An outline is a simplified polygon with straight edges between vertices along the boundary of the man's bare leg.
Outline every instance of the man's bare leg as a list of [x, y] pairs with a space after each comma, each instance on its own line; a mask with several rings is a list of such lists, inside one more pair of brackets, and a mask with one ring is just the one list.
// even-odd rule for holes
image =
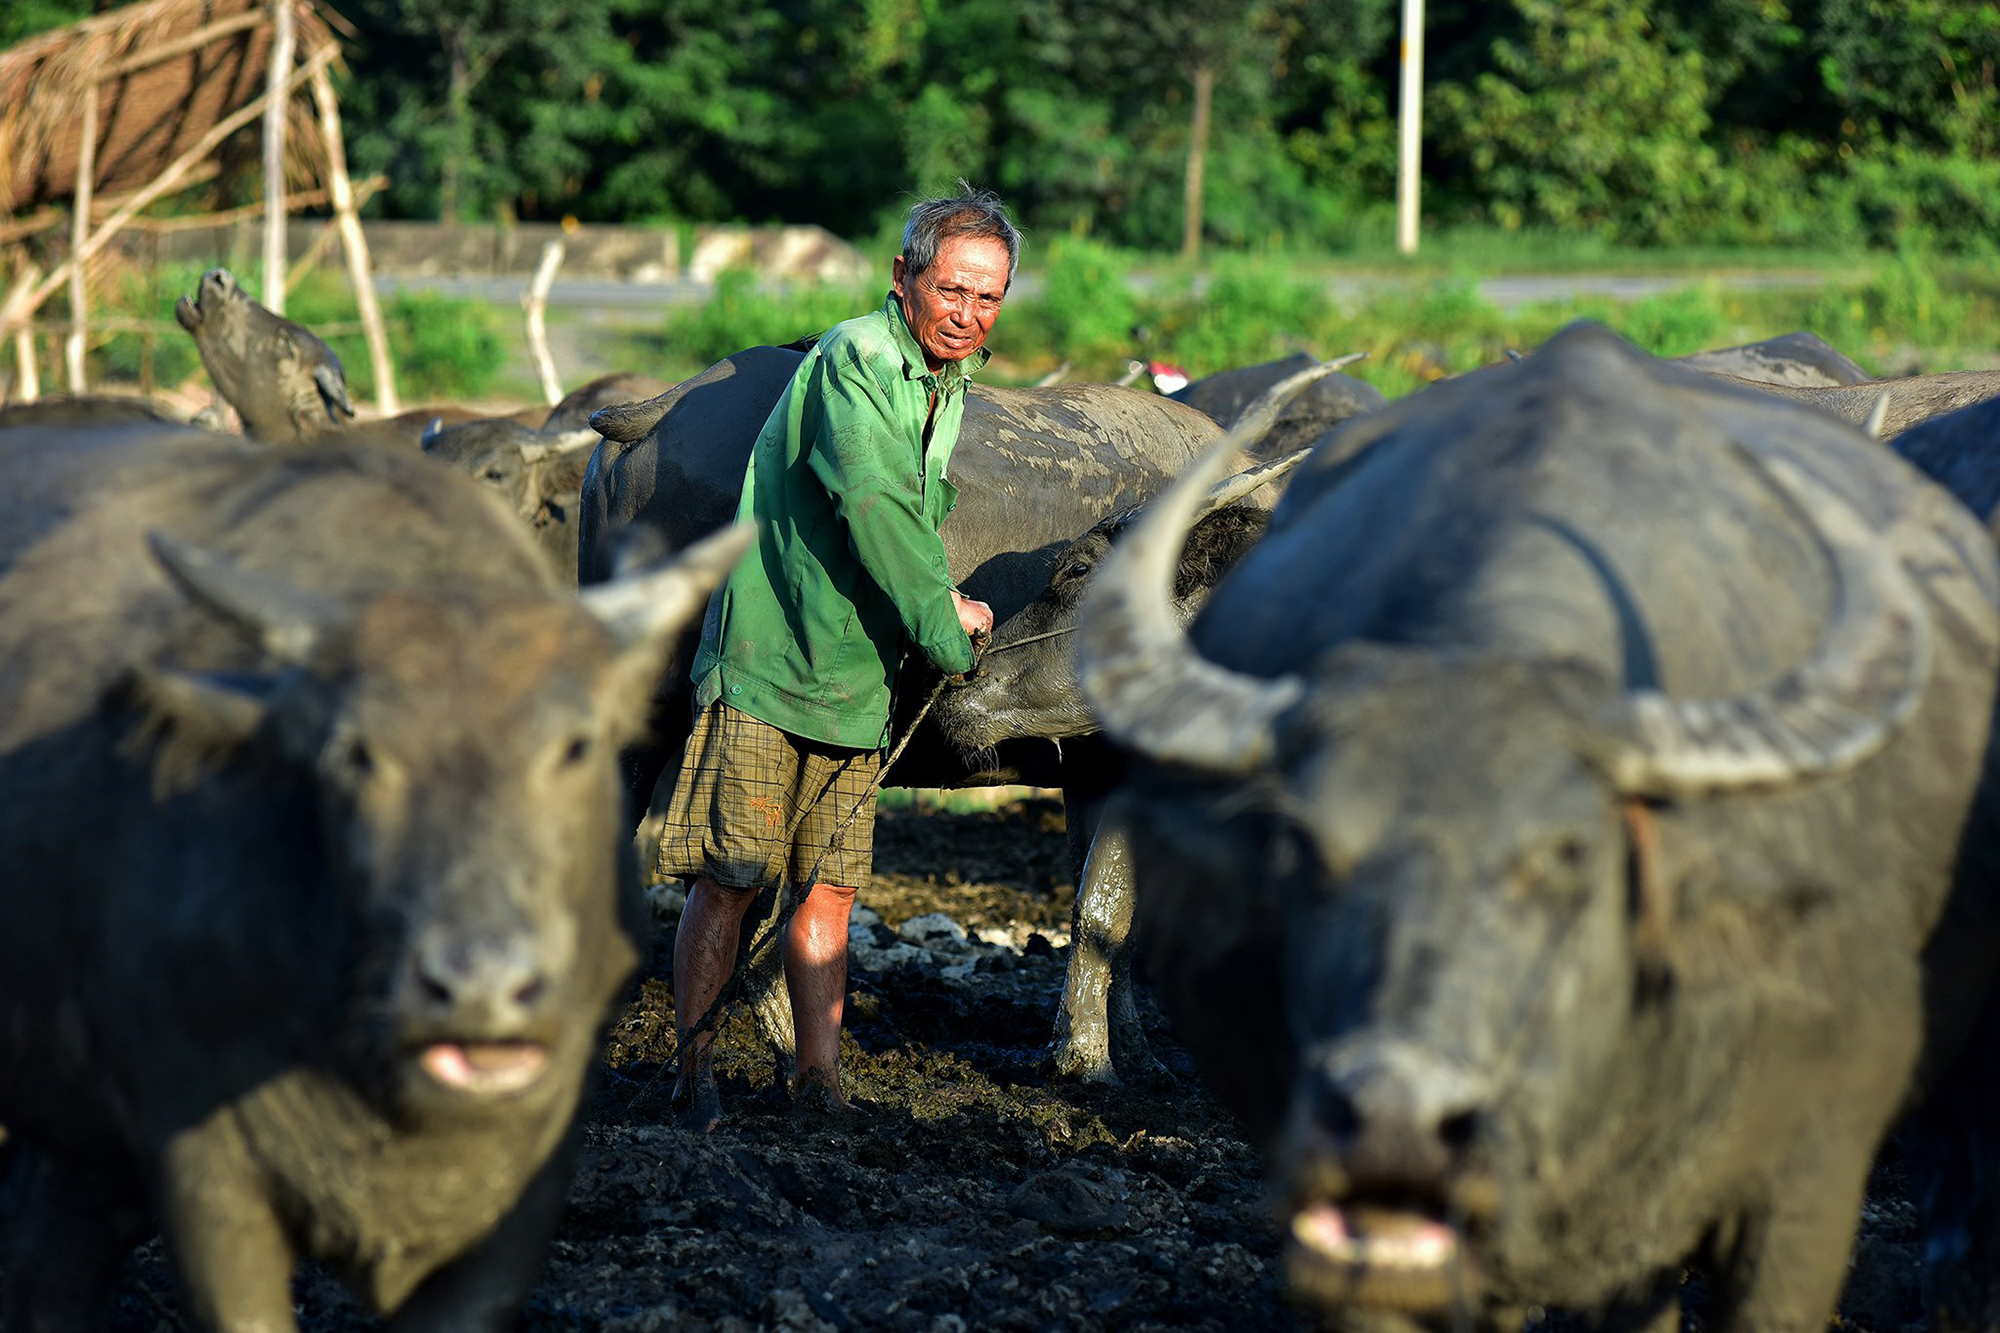
[[682, 1127], [705, 1134], [720, 1121], [720, 1104], [709, 1062], [714, 1030], [690, 1032], [714, 1003], [733, 972], [743, 917], [755, 898], [757, 890], [725, 887], [703, 876], [694, 882], [677, 930], [673, 968], [677, 1036], [682, 1061], [675, 1093]]
[[785, 938], [785, 975], [794, 1018], [796, 1055], [795, 1091], [816, 1080], [826, 1086], [837, 1104], [846, 1105], [840, 1091], [838, 1042], [842, 1024], [847, 974], [849, 920], [856, 892], [853, 888], [816, 883], [791, 920]]

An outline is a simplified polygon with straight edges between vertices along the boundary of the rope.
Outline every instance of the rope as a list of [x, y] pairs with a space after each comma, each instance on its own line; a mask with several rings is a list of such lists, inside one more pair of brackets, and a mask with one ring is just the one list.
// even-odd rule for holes
[[[731, 974], [729, 980], [679, 1044], [672, 1065], [677, 1083], [695, 1046], [694, 1037], [714, 1031], [727, 1009], [741, 998], [745, 973], [755, 973], [784, 933], [806, 896], [794, 893], [792, 882], [780, 886], [781, 904], [775, 923]], [[804, 881], [808, 895], [826, 859], [838, 848], [858, 814], [879, 791], [885, 779], [952, 678], [941, 676], [885, 759], [868, 788], [834, 830]], [[626, 1105], [628, 1115], [652, 1091], [667, 1068], [664, 1062]], [[784, 845], [788, 845], [817, 801], [803, 804], [784, 834]], [[821, 799], [852, 760], [851, 756], [828, 778]], [[975, 670], [981, 653], [975, 639]]]

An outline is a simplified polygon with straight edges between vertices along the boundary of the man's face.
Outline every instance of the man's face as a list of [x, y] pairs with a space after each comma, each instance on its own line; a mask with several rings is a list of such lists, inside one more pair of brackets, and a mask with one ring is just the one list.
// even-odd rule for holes
[[991, 237], [951, 237], [941, 245], [935, 262], [923, 274], [910, 274], [903, 256], [898, 254], [892, 268], [892, 286], [900, 300], [908, 323], [933, 372], [971, 355], [983, 345], [998, 313], [1008, 285], [1009, 256], [1005, 244]]

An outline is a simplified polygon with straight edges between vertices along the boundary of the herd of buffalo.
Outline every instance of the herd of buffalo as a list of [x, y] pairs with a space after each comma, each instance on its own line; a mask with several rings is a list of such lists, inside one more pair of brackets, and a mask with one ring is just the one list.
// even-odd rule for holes
[[[1022, 782], [1063, 788], [1078, 894], [1053, 1059], [1063, 1076], [1109, 1082], [1154, 1076], [1132, 989], [1135, 949], [1176, 1036], [1264, 1154], [1294, 1296], [1344, 1329], [1515, 1328], [1544, 1309], [1602, 1328], [1678, 1330], [1685, 1274], [1701, 1275], [1704, 1328], [1824, 1329], [1839, 1297], [1872, 1163], [1893, 1133], [1926, 1229], [1924, 1295], [1933, 1329], [2000, 1329], [2000, 690], [2000, 370], [1878, 380], [1808, 333], [1667, 362], [1583, 323], [1530, 352], [1393, 401], [1308, 356], [1211, 376], [1166, 397], [1098, 383], [973, 389], [952, 466], [963, 500], [942, 534], [955, 581], [1002, 620], [980, 670], [916, 724], [895, 781], [915, 787]], [[127, 1253], [164, 1235], [191, 1317], [214, 1330], [292, 1329], [291, 1271], [317, 1259], [401, 1329], [507, 1328], [518, 1316], [560, 1213], [604, 1031], [642, 953], [645, 825], [688, 727], [686, 662], [704, 601], [749, 540], [732, 522], [751, 443], [809, 344], [745, 349], [681, 384], [607, 375], [533, 421], [436, 410], [359, 422], [332, 351], [212, 270], [176, 312], [246, 434], [222, 435], [129, 400], [56, 400], [0, 412], [0, 1330], [101, 1329]], [[782, 984], [749, 977], [765, 1032], [787, 1035]]]

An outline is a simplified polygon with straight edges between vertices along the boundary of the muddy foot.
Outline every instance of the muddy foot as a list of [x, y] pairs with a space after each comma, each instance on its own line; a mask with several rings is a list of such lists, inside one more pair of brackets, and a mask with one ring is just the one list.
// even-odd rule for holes
[[674, 1102], [676, 1110], [675, 1124], [681, 1129], [692, 1134], [707, 1135], [721, 1123], [723, 1117], [718, 1088], [712, 1075], [704, 1073], [677, 1090]]

